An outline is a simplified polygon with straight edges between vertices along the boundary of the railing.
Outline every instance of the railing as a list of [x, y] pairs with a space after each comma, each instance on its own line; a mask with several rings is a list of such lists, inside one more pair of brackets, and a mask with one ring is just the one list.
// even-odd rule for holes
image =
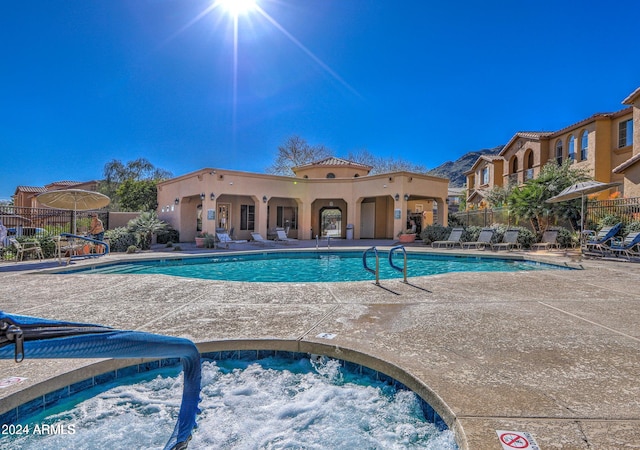
[[[65, 246], [59, 238], [57, 244], [57, 249], [56, 253], [60, 262], [65, 255], [63, 253], [69, 253], [69, 261], [74, 258], [88, 258], [104, 256], [109, 253], [109, 245], [107, 242], [98, 240], [85, 236], [74, 235], [69, 233], [61, 233], [60, 238], [63, 238], [67, 240], [67, 246]], [[90, 246], [89, 251], [84, 247]], [[90, 252], [93, 248], [94, 252]]]
[[640, 197], [624, 198], [605, 200], [587, 202], [586, 223], [587, 228], [594, 228], [605, 216], [613, 216], [618, 220], [626, 224], [636, 221], [640, 221]]
[[[375, 275], [375, 284], [380, 286], [379, 277], [379, 256], [376, 247], [371, 247], [363, 252], [362, 260], [364, 269], [369, 272]], [[376, 264], [375, 270], [370, 268], [367, 263], [367, 256], [369, 252], [373, 252], [375, 256]]]
[[[399, 272], [403, 273], [403, 282], [407, 284], [407, 253], [405, 247], [401, 245], [397, 245], [399, 246], [392, 247], [389, 252], [388, 257], [388, 261], [391, 267]], [[394, 264], [393, 260], [393, 256], [394, 252], [399, 251], [403, 251], [404, 261], [403, 267], [400, 267]]]

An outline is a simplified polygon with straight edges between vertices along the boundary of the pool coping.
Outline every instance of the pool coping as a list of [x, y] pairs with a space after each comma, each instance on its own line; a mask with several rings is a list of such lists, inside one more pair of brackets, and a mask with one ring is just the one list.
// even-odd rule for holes
[[[232, 334], [227, 338], [216, 341], [194, 341], [203, 343], [198, 346], [205, 346], [200, 350], [206, 353], [206, 346], [206, 342], [213, 342], [222, 348], [235, 347], [231, 350], [242, 350], [246, 343], [252, 341], [259, 342], [267, 346], [272, 346], [274, 342], [279, 343], [287, 341], [286, 348], [293, 346], [300, 348], [310, 347], [325, 348], [324, 352], [318, 351], [314, 352], [334, 356], [330, 352], [337, 353], [336, 358], [346, 360], [353, 359], [355, 363], [360, 358], [371, 358], [368, 363], [363, 365], [375, 369], [373, 359], [381, 361], [380, 365], [384, 366], [379, 371], [388, 375], [406, 385], [433, 406], [437, 407], [437, 399], [429, 397], [429, 391], [435, 393], [443, 402], [446, 408], [438, 406], [439, 412], [447, 424], [454, 423], [450, 427], [456, 434], [456, 438], [461, 449], [472, 448], [493, 448], [496, 443], [495, 430], [492, 434], [487, 431], [487, 427], [506, 429], [521, 429], [519, 428], [505, 428], [504, 422], [517, 424], [512, 426], [530, 427], [529, 430], [541, 427], [538, 432], [538, 444], [544, 447], [549, 441], [556, 442], [568, 439], [572, 443], [571, 448], [589, 448], [587, 444], [598, 447], [597, 442], [606, 442], [603, 446], [607, 448], [607, 437], [614, 428], [618, 433], [630, 438], [640, 438], [640, 430], [635, 433], [624, 428], [626, 424], [640, 422], [640, 413], [636, 413], [634, 409], [628, 414], [623, 417], [605, 412], [586, 416], [577, 416], [569, 414], [565, 417], [561, 414], [556, 418], [552, 415], [530, 414], [526, 406], [520, 413], [505, 416], [501, 411], [481, 413], [474, 413], [473, 408], [469, 409], [467, 405], [458, 403], [460, 399], [452, 399], [451, 392], [442, 389], [442, 385], [432, 383], [438, 380], [438, 368], [429, 368], [428, 377], [424, 371], [426, 368], [417, 361], [409, 363], [409, 359], [393, 356], [372, 341], [367, 341], [360, 338], [353, 340], [358, 336], [349, 337], [349, 330], [344, 330], [341, 335], [342, 339], [330, 344], [318, 343], [319, 339], [306, 334], [301, 336], [297, 339], [259, 339], [243, 340], [233, 339]], [[562, 294], [558, 299], [564, 299], [562, 305], [552, 298], [546, 298], [541, 302], [534, 301], [521, 304], [528, 307], [521, 311], [520, 302], [509, 306], [514, 314], [529, 314], [529, 310], [536, 304], [553, 307], [544, 311], [558, 310], [562, 317], [570, 320], [562, 324], [567, 327], [569, 334], [575, 333], [574, 329], [576, 324], [596, 325], [597, 334], [608, 333], [608, 341], [613, 339], [623, 345], [628, 346], [630, 341], [633, 346], [640, 342], [640, 337], [634, 332], [633, 321], [634, 313], [639, 312], [640, 308], [637, 303], [630, 303], [623, 298], [632, 298], [640, 300], [640, 295], [625, 291], [624, 285], [617, 284], [611, 291], [611, 282], [618, 277], [626, 283], [633, 283], [629, 280], [640, 280], [640, 270], [636, 264], [619, 261], [614, 262], [589, 260], [577, 261], [571, 256], [561, 252], [549, 254], [545, 253], [534, 255], [528, 252], [489, 253], [485, 251], [471, 252], [466, 250], [460, 253], [464, 255], [484, 256], [488, 257], [493, 256], [509, 259], [529, 259], [584, 270], [574, 271], [571, 275], [563, 274], [551, 277], [557, 285], [547, 288], [539, 288], [525, 288], [526, 282], [522, 287], [525, 291], [523, 299], [527, 298], [527, 293], [538, 294], [535, 290], [545, 291]], [[457, 283], [464, 279], [459, 277], [439, 276], [433, 277], [426, 276], [417, 278], [413, 281], [418, 284], [429, 284], [434, 294], [441, 296], [446, 293], [437, 286], [445, 287], [449, 283], [449, 278]], [[609, 318], [598, 309], [600, 303], [610, 305], [613, 301], [625, 306], [625, 313], [616, 318], [617, 322], [608, 322]], [[377, 293], [379, 291], [370, 291], [371, 282], [345, 282], [347, 291], [352, 288], [357, 291], [370, 292], [366, 296], [370, 296], [371, 292]], [[596, 296], [591, 300], [581, 297], [575, 291], [576, 285], [578, 279], [590, 288], [584, 292]], [[572, 429], [577, 426], [590, 437], [571, 441], [567, 433], [567, 429]], [[75, 360], [69, 367], [76, 367], [84, 376], [93, 370], [86, 363]], [[25, 277], [29, 279], [29, 275], [42, 275], [42, 271], [36, 271], [5, 275], [8, 281], [13, 277]], [[501, 279], [494, 274], [487, 274], [473, 278], [481, 282], [485, 279], [490, 283]], [[34, 392], [42, 388], [42, 384], [26, 384], [17, 390]], [[394, 376], [394, 367], [420, 382], [417, 385], [410, 380], [404, 383], [402, 374]], [[431, 303], [409, 305], [403, 308], [430, 310]], [[571, 299], [575, 298], [577, 302], [579, 296], [579, 301], [576, 305], [584, 305], [574, 312], [566, 306]], [[584, 394], [567, 386], [562, 389], [570, 396], [580, 397]], [[589, 321], [576, 322], [576, 318], [592, 310], [594, 314]], [[375, 299], [359, 297], [370, 309], [376, 307]], [[445, 303], [439, 305], [437, 301], [433, 305], [441, 309], [444, 307], [453, 313], [458, 314], [449, 306], [456, 306], [456, 302], [449, 305]], [[410, 335], [406, 336], [404, 341], [398, 341], [395, 345], [407, 345], [411, 348], [415, 348], [416, 344], [406, 340]], [[544, 279], [549, 277], [532, 276], [534, 277], [516, 277], [520, 282], [526, 281], [530, 284], [529, 279]], [[392, 280], [388, 282], [392, 289], [402, 293], [403, 288]], [[577, 357], [582, 353], [582, 348], [578, 346], [570, 353], [565, 353], [565, 357], [569, 358], [573, 352]], [[19, 314], [34, 315], [38, 314], [29, 314], [29, 308], [23, 311], [13, 305], [13, 312]], [[638, 355], [633, 353], [627, 356], [628, 365], [637, 361]], [[343, 283], [317, 283], [321, 285], [326, 285], [330, 291]], [[536, 361], [545, 369], [551, 370], [554, 366], [544, 361]], [[137, 255], [139, 258], [158, 259], [158, 254]], [[308, 249], [287, 249], [280, 248], [272, 250], [280, 252], [285, 251], [308, 251]], [[451, 255], [461, 251], [444, 250], [436, 253]], [[341, 310], [345, 306], [353, 305], [352, 300], [347, 299], [346, 303], [339, 303]], [[214, 285], [221, 286], [243, 283], [239, 282], [222, 282]], [[448, 293], [456, 298], [464, 299], [466, 294]], [[62, 279], [53, 274], [52, 282], [54, 286]], [[610, 430], [604, 434], [598, 428], [598, 423]], [[0, 392], [3, 402], [13, 396]], [[478, 311], [482, 311], [483, 307], [468, 303], [471, 307]], [[500, 286], [494, 286], [487, 295], [491, 295], [492, 291], [500, 292]], [[510, 376], [515, 375], [508, 366], [503, 368]], [[481, 353], [484, 342], [481, 339], [478, 343], [478, 349]], [[396, 301], [394, 297], [388, 297], [390, 307]], [[615, 363], [608, 363], [605, 357], [601, 364], [615, 366]], [[59, 376], [63, 378], [67, 377], [76, 372], [68, 372]], [[101, 361], [100, 364], [113, 364], [113, 360]], [[356, 247], [347, 249], [349, 251], [362, 249], [367, 247]], [[204, 254], [200, 253], [189, 257], [202, 258]], [[620, 389], [628, 391], [628, 387], [622, 387], [626, 383], [622, 382]], [[255, 251], [261, 253], [272, 249], [259, 249]], [[38, 283], [39, 276], [35, 276], [32, 283]], [[417, 251], [431, 252], [431, 249], [421, 249]], [[345, 358], [344, 353], [349, 354], [354, 352], [349, 358]], [[60, 377], [48, 377], [47, 382]], [[421, 385], [424, 385], [426, 392], [421, 391]], [[118, 259], [130, 259], [128, 255]], [[380, 297], [385, 300], [384, 293], [380, 293]], [[544, 321], [548, 321], [548, 317], [540, 317]], [[598, 411], [599, 407], [594, 405], [593, 410]], [[384, 307], [384, 303], [379, 305], [378, 309]], [[233, 252], [224, 252], [225, 256]], [[178, 255], [181, 259], [187, 255]], [[315, 283], [303, 283], [310, 286]], [[445, 409], [451, 411], [448, 416]], [[88, 277], [77, 277], [84, 280]], [[331, 248], [331, 252], [339, 250]], [[130, 277], [120, 277], [124, 280]], [[160, 278], [158, 283], [164, 283]], [[621, 298], [621, 292], [626, 293]], [[94, 264], [95, 260], [87, 263]], [[331, 318], [327, 314], [324, 318]], [[615, 332], [610, 334], [607, 330]], [[315, 332], [320, 328], [315, 327]], [[620, 404], [625, 404], [623, 399]], [[114, 298], [114, 302], [120, 301]], [[613, 312], [618, 311], [614, 307]], [[530, 410], [535, 411], [537, 407]], [[548, 311], [545, 316], [549, 315]]]

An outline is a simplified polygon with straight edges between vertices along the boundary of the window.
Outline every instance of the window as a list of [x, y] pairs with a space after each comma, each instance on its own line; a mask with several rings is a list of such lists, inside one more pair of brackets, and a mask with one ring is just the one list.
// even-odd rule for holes
[[240, 230], [248, 230], [253, 231], [255, 226], [255, 205], [241, 205]]
[[556, 161], [558, 165], [562, 165], [563, 157], [563, 145], [561, 140], [558, 140], [556, 144], [556, 150], [555, 154], [556, 158]]
[[278, 206], [276, 213], [276, 226], [279, 227], [296, 230], [297, 228], [297, 223], [298, 207]]
[[517, 157], [514, 156], [512, 163], [512, 173], [517, 173], [518, 171], [518, 162]]
[[327, 173], [326, 178], [332, 179], [335, 178], [335, 174], [330, 172], [331, 173]]
[[568, 141], [568, 157], [570, 161], [574, 162], [575, 160], [575, 137], [572, 135], [570, 135]]
[[618, 147], [620, 148], [632, 145], [633, 133], [633, 120], [629, 118], [629, 120], [619, 123], [619, 138]]
[[585, 129], [582, 134], [581, 141], [580, 156], [580, 160], [586, 160], [588, 156], [588, 133]]
[[528, 152], [527, 159], [525, 174], [524, 173], [525, 180], [532, 179], [534, 178], [534, 171], [533, 167], [534, 163], [534, 156], [533, 151], [529, 150]]
[[489, 184], [489, 167], [484, 167], [481, 171], [481, 176], [482, 184], [485, 185]]

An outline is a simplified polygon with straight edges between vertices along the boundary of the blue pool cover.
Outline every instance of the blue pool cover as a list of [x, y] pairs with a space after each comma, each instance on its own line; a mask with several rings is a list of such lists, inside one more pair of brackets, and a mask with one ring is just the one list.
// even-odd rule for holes
[[177, 450], [186, 448], [196, 421], [200, 396], [201, 375], [200, 354], [194, 343], [186, 339], [133, 331], [124, 331], [98, 325], [57, 321], [18, 315], [9, 315], [0, 310], [0, 359], [14, 359], [17, 363], [26, 358], [47, 359], [78, 358], [180, 358], [183, 366], [184, 374], [184, 383], [182, 400], [178, 420], [171, 437], [166, 445], [164, 450]]

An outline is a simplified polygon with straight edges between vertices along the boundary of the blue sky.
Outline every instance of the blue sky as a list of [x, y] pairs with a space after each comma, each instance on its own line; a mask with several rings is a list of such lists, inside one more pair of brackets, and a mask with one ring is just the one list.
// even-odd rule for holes
[[557, 130], [596, 113], [622, 110], [621, 100], [640, 86], [640, 67], [634, 23], [640, 12], [638, 0], [622, 0], [604, 5], [580, 1], [502, 0], [439, 2], [424, 0], [257, 0], [261, 11], [238, 17], [238, 39], [234, 46], [234, 19], [220, 6], [201, 16], [214, 2], [202, 0], [6, 0], [0, 18], [3, 65], [0, 75], [0, 150], [3, 156], [0, 183], [0, 199], [10, 198], [17, 185], [43, 185], [53, 181], [101, 179], [104, 163], [116, 158], [126, 162], [142, 156], [177, 176], [204, 167], [263, 172], [275, 159], [278, 146], [295, 133], [313, 144], [325, 144], [339, 157], [364, 148], [376, 155], [401, 158], [431, 168], [470, 151], [505, 144], [517, 130]]

